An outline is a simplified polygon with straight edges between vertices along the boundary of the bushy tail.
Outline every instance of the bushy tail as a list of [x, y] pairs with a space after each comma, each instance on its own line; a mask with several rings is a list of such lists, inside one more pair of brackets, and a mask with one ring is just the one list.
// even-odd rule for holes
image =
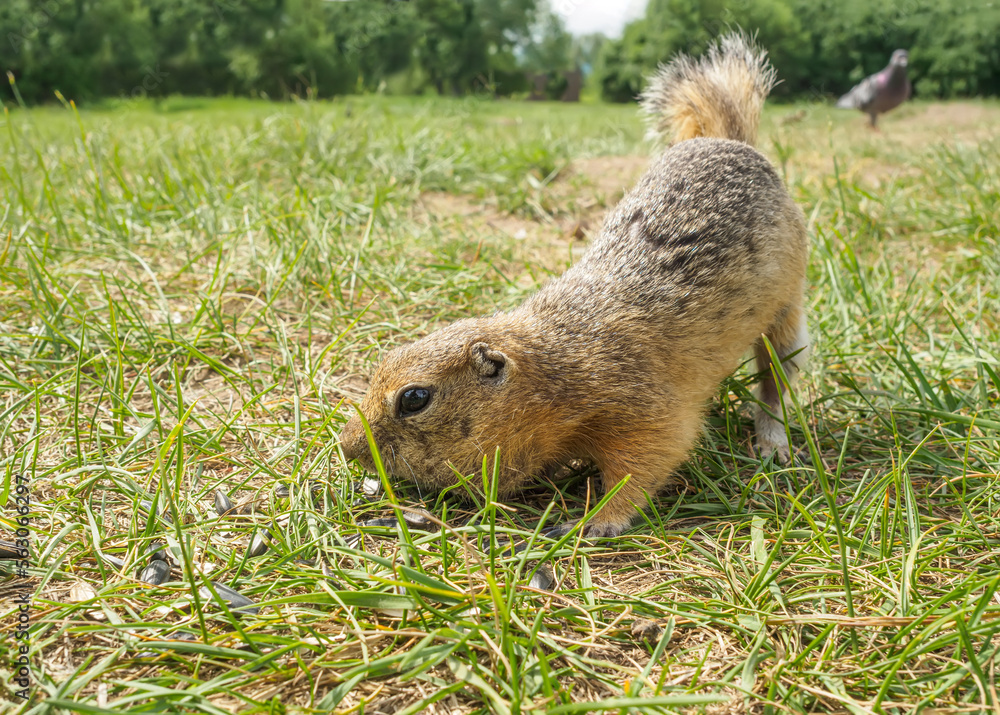
[[697, 137], [714, 137], [734, 139], [752, 145], [756, 142], [760, 116], [765, 99], [776, 82], [776, 73], [768, 61], [766, 51], [759, 48], [743, 33], [738, 31], [722, 36], [699, 60], [680, 54], [652, 76], [641, 98], [642, 111], [646, 115], [650, 137], [672, 139], [674, 143]]

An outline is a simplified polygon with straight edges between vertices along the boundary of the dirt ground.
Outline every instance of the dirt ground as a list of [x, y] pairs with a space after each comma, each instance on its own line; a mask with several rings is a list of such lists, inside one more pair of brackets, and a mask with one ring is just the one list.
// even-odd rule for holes
[[[846, 180], [863, 182], [875, 187], [895, 178], [913, 174], [919, 170], [895, 159], [895, 150], [910, 152], [914, 146], [932, 147], [944, 143], [977, 142], [995, 135], [1000, 116], [996, 108], [972, 101], [906, 105], [882, 118], [878, 132], [868, 128], [866, 117], [859, 112], [835, 112], [829, 122], [830, 147], [812, 145], [815, 133], [798, 130], [803, 123], [823, 121], [828, 113], [826, 107], [794, 109], [773, 114], [763, 128], [759, 147], [780, 167], [782, 150], [777, 145], [787, 146], [789, 181], [804, 175], [834, 176], [834, 157], [844, 153], [839, 169]], [[590, 157], [573, 161], [561, 171], [549, 189], [548, 204], [555, 209], [535, 211], [535, 217], [501, 211], [494, 201], [442, 192], [424, 192], [420, 203], [428, 221], [461, 221], [467, 228], [492, 232], [545, 249], [563, 245], [568, 241], [589, 241], [600, 228], [607, 211], [614, 206], [648, 166], [651, 157], [644, 155]]]
[[549, 203], [559, 207], [554, 211], [535, 210], [535, 217], [501, 211], [495, 202], [468, 195], [457, 195], [444, 192], [425, 192], [421, 197], [421, 205], [427, 220], [438, 222], [461, 221], [467, 229], [478, 228], [539, 246], [589, 240], [600, 228], [607, 210], [615, 204], [635, 182], [649, 163], [649, 156], [603, 156], [574, 161], [562, 170], [549, 189]]

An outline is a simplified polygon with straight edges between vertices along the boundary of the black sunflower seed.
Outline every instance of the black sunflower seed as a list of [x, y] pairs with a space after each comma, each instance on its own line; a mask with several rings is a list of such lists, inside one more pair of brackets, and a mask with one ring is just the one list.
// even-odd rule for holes
[[219, 516], [225, 516], [234, 509], [234, 505], [228, 496], [220, 489], [215, 491], [214, 496], [214, 506]]
[[168, 580], [171, 569], [169, 563], [163, 560], [158, 559], [154, 559], [145, 567], [139, 575], [139, 580], [143, 581], [152, 585], [159, 585]]
[[253, 558], [262, 555], [268, 551], [270, 535], [266, 530], [257, 530], [252, 537], [248, 553], [249, 557]]
[[[234, 613], [247, 613], [256, 614], [260, 612], [260, 607], [255, 605], [254, 601], [241, 594], [237, 591], [221, 583], [213, 581], [212, 584], [219, 598], [225, 602]], [[214, 599], [211, 592], [207, 587], [203, 586], [199, 589], [199, 594], [206, 599]]]

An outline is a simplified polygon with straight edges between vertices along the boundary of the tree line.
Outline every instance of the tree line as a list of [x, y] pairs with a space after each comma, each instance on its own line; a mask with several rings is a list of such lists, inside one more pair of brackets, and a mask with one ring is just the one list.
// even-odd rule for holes
[[329, 96], [376, 90], [395, 77], [403, 91], [436, 90], [443, 93], [466, 93], [525, 80], [514, 51], [528, 41], [528, 33], [538, 14], [535, 0], [353, 0], [349, 2], [324, 0], [4, 0], [0, 5], [0, 68], [14, 76], [17, 90], [25, 103], [52, 100], [57, 89], [68, 98], [84, 101], [103, 97], [188, 95]]
[[650, 0], [644, 17], [627, 26], [621, 39], [572, 38], [544, 0], [4, 0], [0, 5], [0, 67], [12, 81], [4, 84], [0, 100], [30, 104], [54, 100], [57, 92], [80, 103], [110, 97], [159, 97], [173, 94], [324, 97], [367, 92], [466, 94], [518, 94], [529, 90], [531, 73], [548, 73], [557, 87], [560, 73], [581, 67], [604, 99], [628, 102], [641, 91], [645, 75], [677, 51], [701, 52], [720, 31], [736, 25], [757, 33], [783, 80], [776, 93], [791, 96], [837, 93], [883, 65], [896, 47], [908, 48], [917, 92], [929, 96], [1000, 95], [1000, 3], [993, 0], [901, 0], [879, 4], [856, 0]]

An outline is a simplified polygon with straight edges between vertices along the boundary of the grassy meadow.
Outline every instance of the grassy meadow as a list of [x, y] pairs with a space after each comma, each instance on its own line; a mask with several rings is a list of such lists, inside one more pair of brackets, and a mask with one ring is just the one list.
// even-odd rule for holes
[[[783, 173], [808, 220], [812, 244], [809, 301], [814, 356], [788, 407], [797, 462], [786, 468], [753, 458], [749, 365], [727, 382], [709, 407], [703, 441], [681, 473], [683, 487], [657, 497], [645, 520], [615, 541], [546, 540], [538, 529], [579, 516], [597, 500], [590, 468], [576, 463], [507, 503], [459, 501], [400, 484], [375, 494], [339, 450], [338, 435], [382, 352], [458, 318], [511, 307], [580, 257], [606, 211], [641, 172], [650, 152], [635, 107], [461, 100], [359, 98], [310, 103], [190, 100], [11, 110], [0, 116], [0, 492], [0, 539], [14, 539], [16, 474], [30, 477], [33, 698], [25, 704], [13, 697], [15, 594], [26, 582], [0, 560], [0, 702], [13, 713], [166, 713], [1000, 712], [996, 683], [1000, 625], [1000, 103], [911, 103], [882, 119], [882, 133], [868, 131], [863, 115], [813, 104], [768, 107], [760, 147]], [[137, 578], [161, 545], [173, 560], [168, 580], [155, 587]], [[431, 528], [391, 524], [395, 503], [429, 510]], [[218, 584], [234, 589], [261, 608], [254, 614], [223, 603]], [[221, 517], [213, 504], [220, 489], [236, 507]], [[251, 540], [268, 534], [267, 552], [251, 557]]]

